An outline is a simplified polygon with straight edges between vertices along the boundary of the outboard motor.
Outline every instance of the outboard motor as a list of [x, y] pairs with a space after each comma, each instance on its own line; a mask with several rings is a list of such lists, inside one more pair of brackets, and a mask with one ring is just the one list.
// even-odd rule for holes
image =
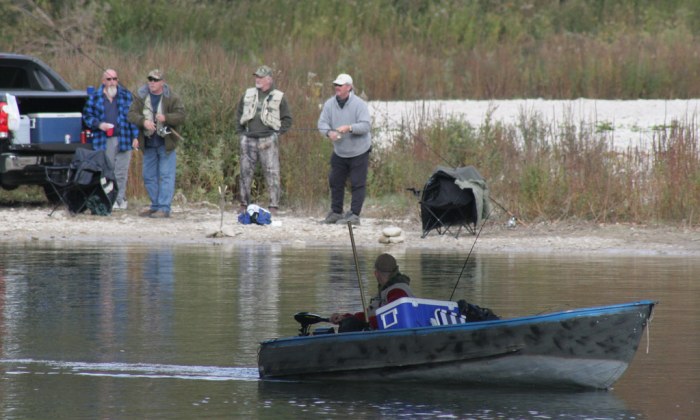
[[306, 312], [300, 312], [294, 315], [295, 320], [300, 323], [301, 327], [299, 330], [301, 336], [307, 336], [311, 334], [309, 330], [311, 325], [321, 322], [330, 322], [329, 318], [324, 318], [318, 315]]

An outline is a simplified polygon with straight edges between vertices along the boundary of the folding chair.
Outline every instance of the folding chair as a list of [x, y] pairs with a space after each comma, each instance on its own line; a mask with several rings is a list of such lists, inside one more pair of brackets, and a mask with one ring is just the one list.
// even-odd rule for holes
[[427, 182], [422, 191], [420, 202], [421, 218], [423, 231], [422, 238], [426, 237], [433, 229], [440, 235], [450, 233], [457, 239], [463, 229], [476, 235], [476, 227], [488, 205], [488, 191], [484, 180], [475, 168], [471, 166], [453, 169], [439, 166]]
[[106, 158], [104, 151], [95, 151], [79, 147], [76, 151], [70, 166], [60, 166], [46, 167], [46, 179], [60, 199], [59, 203], [55, 206], [50, 215], [52, 215], [61, 203], [65, 204], [72, 216], [89, 209], [93, 215], [107, 215], [111, 214], [113, 204], [117, 195], [117, 186], [112, 165]]

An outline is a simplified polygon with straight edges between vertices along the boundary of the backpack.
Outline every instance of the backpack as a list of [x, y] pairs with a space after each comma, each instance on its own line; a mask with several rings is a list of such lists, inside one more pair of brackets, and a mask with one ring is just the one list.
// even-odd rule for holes
[[477, 305], [469, 303], [463, 299], [457, 302], [459, 308], [460, 314], [466, 317], [467, 322], [481, 321], [492, 320], [497, 320], [501, 318], [488, 308], [482, 308]]
[[254, 204], [252, 204], [247, 207], [246, 211], [239, 214], [238, 219], [239, 223], [246, 225], [247, 224], [251, 224], [266, 225], [271, 224], [271, 213], [266, 209]]

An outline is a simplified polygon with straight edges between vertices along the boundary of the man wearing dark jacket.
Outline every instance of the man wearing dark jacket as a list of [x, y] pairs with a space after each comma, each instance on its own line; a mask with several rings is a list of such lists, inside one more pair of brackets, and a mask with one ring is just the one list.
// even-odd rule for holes
[[174, 129], [180, 126], [185, 120], [185, 109], [180, 99], [164, 81], [163, 74], [160, 70], [155, 69], [148, 73], [148, 83], [138, 89], [129, 111], [128, 117], [129, 121], [139, 127], [140, 131], [136, 147], [141, 144], [143, 148], [143, 172], [144, 184], [151, 200], [150, 207], [140, 212], [140, 216], [156, 218], [170, 218], [171, 204], [175, 189], [176, 163], [176, 149], [179, 137]]

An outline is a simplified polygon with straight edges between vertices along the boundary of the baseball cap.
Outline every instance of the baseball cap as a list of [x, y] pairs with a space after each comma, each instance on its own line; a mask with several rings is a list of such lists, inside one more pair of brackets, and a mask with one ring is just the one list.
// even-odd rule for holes
[[272, 76], [272, 69], [265, 65], [261, 65], [263, 66], [258, 67], [254, 73], [252, 73], [256, 76], [261, 77]]
[[347, 74], [343, 73], [338, 75], [336, 79], [332, 82], [335, 85], [351, 85], [353, 84], [353, 80], [351, 76]]
[[148, 77], [150, 78], [159, 79], [163, 79], [163, 73], [161, 70], [157, 69], [153, 69], [148, 73]]
[[391, 254], [383, 253], [377, 257], [375, 263], [375, 267], [378, 271], [383, 272], [389, 272], [387, 273], [393, 272], [399, 268], [395, 259]]

